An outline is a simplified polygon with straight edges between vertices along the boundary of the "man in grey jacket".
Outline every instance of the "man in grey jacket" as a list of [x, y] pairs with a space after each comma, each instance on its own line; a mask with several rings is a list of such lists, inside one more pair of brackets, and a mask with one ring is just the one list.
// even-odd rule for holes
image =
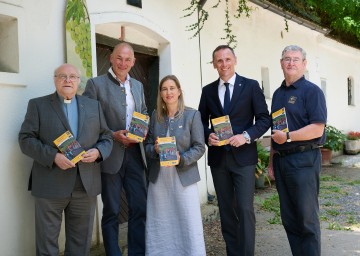
[[111, 67], [107, 74], [94, 78], [88, 80], [84, 94], [89, 97], [98, 100], [102, 106], [107, 124], [113, 133], [114, 145], [110, 157], [102, 163], [102, 199], [104, 204], [102, 222], [102, 231], [105, 249], [107, 255], [122, 255], [118, 245], [119, 221], [118, 221], [121, 208], [121, 193], [123, 186], [125, 190], [129, 208], [128, 233], [128, 249], [129, 255], [145, 255], [145, 231], [146, 209], [146, 183], [145, 174], [146, 162], [144, 149], [142, 144], [126, 136], [127, 131], [134, 111], [147, 115], [147, 108], [145, 104], [143, 85], [138, 81], [130, 77], [128, 73], [135, 64], [134, 52], [131, 46], [126, 43], [121, 43], [115, 47], [110, 57]]
[[[110, 154], [113, 143], [111, 133], [106, 124], [100, 104], [96, 101], [76, 94], [80, 80], [80, 73], [77, 68], [69, 64], [64, 64], [57, 68], [54, 73], [55, 93], [42, 97], [29, 100], [27, 112], [19, 134], [19, 142], [22, 152], [34, 160], [31, 172], [29, 186], [35, 199], [36, 251], [36, 255], [59, 255], [58, 241], [61, 225], [63, 211], [65, 214], [65, 230], [66, 236], [65, 255], [90, 255], [90, 251], [97, 195], [101, 193], [100, 161], [106, 159]], [[86, 152], [81, 161], [75, 164], [59, 151], [53, 141], [66, 131], [70, 131]]]

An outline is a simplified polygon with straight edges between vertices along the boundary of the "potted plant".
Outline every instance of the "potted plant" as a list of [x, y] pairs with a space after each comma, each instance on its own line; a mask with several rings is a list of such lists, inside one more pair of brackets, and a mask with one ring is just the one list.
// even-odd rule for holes
[[326, 139], [326, 140], [321, 149], [322, 155], [322, 165], [329, 165], [331, 164], [332, 154], [333, 151], [339, 151], [343, 150], [344, 144], [346, 137], [344, 133], [333, 126], [331, 125], [326, 125], [325, 129]]
[[346, 139], [348, 140], [345, 140], [345, 153], [348, 154], [356, 154], [360, 152], [360, 132], [352, 131], [351, 131], [347, 134]]
[[265, 181], [267, 181], [269, 185], [270, 186], [271, 186], [271, 182], [268, 176], [267, 168], [269, 163], [269, 156], [270, 154], [268, 150], [262, 146], [260, 142], [257, 142], [258, 162], [256, 166], [255, 171], [256, 182], [255, 184], [256, 188], [264, 188], [265, 186]]

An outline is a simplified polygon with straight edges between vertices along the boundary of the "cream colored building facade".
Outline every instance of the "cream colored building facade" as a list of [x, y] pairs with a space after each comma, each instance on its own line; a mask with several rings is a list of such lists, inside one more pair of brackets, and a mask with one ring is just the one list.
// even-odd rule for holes
[[[54, 68], [66, 61], [64, 17], [66, 1], [54, 0], [0, 0], [0, 96], [1, 106], [0, 115], [2, 123], [0, 138], [2, 144], [0, 158], [2, 169], [0, 173], [0, 197], [1, 205], [0, 216], [1, 228], [0, 232], [1, 254], [9, 256], [28, 255], [35, 255], [34, 236], [34, 201], [27, 187], [32, 160], [22, 154], [18, 146], [17, 137], [29, 99], [51, 93], [55, 90], [52, 77]], [[322, 87], [326, 94], [329, 123], [345, 131], [360, 130], [359, 110], [360, 100], [360, 51], [327, 38], [324, 34], [289, 20], [289, 32], [284, 31], [284, 20], [282, 16], [251, 3], [253, 10], [250, 18], [242, 18], [235, 23], [233, 28], [238, 40], [236, 51], [237, 61], [236, 71], [240, 74], [263, 82], [267, 102], [270, 108], [272, 94], [283, 79], [279, 61], [281, 52], [286, 45], [295, 44], [302, 46], [307, 52], [308, 65], [307, 78]], [[87, 0], [89, 14], [90, 13], [93, 50], [96, 45], [95, 37], [96, 33], [118, 38], [121, 25], [125, 28], [125, 41], [158, 49], [160, 64], [159, 79], [168, 74], [175, 74], [181, 80], [187, 105], [197, 108], [201, 92], [201, 87], [217, 78], [217, 73], [210, 63], [213, 49], [220, 44], [226, 44], [219, 38], [224, 37], [223, 27], [224, 21], [223, 5], [210, 11], [210, 17], [201, 33], [201, 39], [190, 39], [192, 33], [185, 30], [186, 26], [194, 22], [197, 17], [181, 18], [189, 1], [177, 0], [171, 2], [164, 0], [142, 1], [142, 8], [127, 5], [125, 0]], [[205, 204], [207, 197], [207, 191], [214, 193], [210, 171], [203, 156], [199, 163], [202, 180], [198, 183], [201, 200]], [[99, 199], [98, 213], [94, 233], [94, 243], [101, 240], [99, 225], [101, 217], [101, 200]], [[348, 83], [351, 83], [352, 102], [348, 103]], [[64, 236], [63, 231], [59, 240], [63, 248]], [[95, 49], [93, 51], [93, 63], [97, 63]], [[92, 69], [96, 75], [96, 64]], [[210, 0], [206, 5], [212, 5]]]

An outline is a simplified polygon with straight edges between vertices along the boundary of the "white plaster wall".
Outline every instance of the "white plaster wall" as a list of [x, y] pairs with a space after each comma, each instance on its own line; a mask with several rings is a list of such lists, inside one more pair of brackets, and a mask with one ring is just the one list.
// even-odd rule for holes
[[[186, 2], [180, 1], [171, 2], [171, 7], [168, 2], [164, 0], [152, 2], [143, 1], [143, 8], [141, 9], [127, 5], [123, 2], [111, 0], [101, 2], [95, 1], [89, 1], [88, 4], [91, 20], [95, 27], [95, 31], [116, 38], [120, 37], [120, 27], [124, 25], [125, 31], [125, 41], [150, 47], [158, 48], [160, 57], [160, 79], [166, 75], [171, 74], [175, 74], [179, 79], [183, 87], [186, 105], [197, 109], [201, 92], [200, 68], [198, 44], [198, 39], [190, 39], [191, 33], [185, 31], [185, 26], [193, 22], [195, 18], [180, 19], [185, 14], [181, 11], [187, 7]], [[207, 188], [205, 168], [206, 169], [205, 156], [199, 162], [201, 180], [198, 184], [201, 202], [205, 203], [207, 199]], [[211, 179], [208, 183], [210, 187], [210, 191], [214, 191]]]
[[64, 61], [63, 15], [65, 6], [61, 1], [38, 0], [34, 1], [22, 1], [0, 1], [0, 13], [18, 18], [19, 44], [19, 62], [20, 70], [18, 74], [0, 73], [0, 100], [2, 104], [0, 115], [2, 122], [0, 137], [2, 144], [0, 158], [1, 165], [0, 180], [0, 197], [1, 205], [0, 216], [1, 228], [0, 232], [1, 254], [10, 256], [27, 255], [35, 255], [34, 238], [34, 205], [33, 198], [27, 190], [27, 183], [30, 172], [32, 161], [21, 153], [17, 141], [18, 133], [26, 111], [27, 103], [30, 98], [41, 96], [54, 91], [52, 79], [54, 68]]
[[[1, 224], [0, 237], [2, 255], [35, 255], [34, 240], [34, 204], [32, 196], [26, 189], [32, 161], [20, 152], [17, 141], [18, 132], [26, 111], [27, 102], [31, 98], [48, 94], [54, 91], [52, 76], [54, 68], [65, 61], [64, 14], [66, 1], [32, 0], [0, 0], [0, 14], [18, 17], [19, 29], [19, 62], [20, 70], [19, 74], [0, 73], [0, 99], [3, 107], [0, 111], [0, 117], [3, 123], [0, 135], [2, 144], [0, 158], [2, 169], [0, 173], [0, 198], [1, 202], [0, 219]], [[284, 32], [284, 18], [256, 6], [250, 18], [242, 18], [234, 24], [234, 30], [238, 36], [238, 44], [236, 51], [238, 58], [237, 73], [261, 81], [261, 67], [269, 67], [271, 95], [280, 84], [283, 78], [279, 62], [281, 51], [287, 44], [298, 44], [308, 52], [308, 67], [309, 79], [319, 85], [321, 77], [327, 79], [327, 95], [329, 123], [343, 130], [360, 130], [360, 122], [358, 118], [360, 99], [360, 76], [359, 72], [360, 51], [340, 44], [314, 31], [289, 21], [289, 32]], [[106, 24], [124, 25], [128, 27], [125, 40], [138, 44], [153, 47], [158, 47], [160, 56], [160, 78], [171, 73], [177, 75], [182, 83], [187, 105], [197, 108], [201, 92], [201, 86], [217, 79], [217, 73], [210, 64], [212, 51], [217, 45], [226, 43], [220, 39], [223, 35], [224, 14], [221, 7], [217, 10], [211, 10], [209, 19], [201, 33], [201, 61], [199, 56], [198, 39], [189, 39], [192, 33], [185, 31], [185, 26], [194, 22], [196, 17], [182, 19], [183, 14], [182, 10], [187, 7], [187, 1], [178, 0], [170, 2], [165, 0], [143, 1], [143, 9], [126, 5], [125, 1], [111, 0], [89, 0], [88, 5], [92, 24], [93, 42], [95, 46], [95, 31], [108, 31]], [[199, 184], [201, 202], [206, 202], [206, 169], [209, 189], [213, 194], [211, 175], [203, 157], [199, 162], [201, 177]], [[352, 76], [355, 84], [355, 106], [347, 106], [347, 87], [346, 80], [348, 76]], [[204, 81], [201, 83], [200, 71]], [[267, 101], [270, 108], [271, 99]], [[62, 243], [64, 238], [62, 233], [61, 239]]]
[[[322, 34], [309, 29], [289, 20], [289, 32], [285, 31], [284, 18], [253, 4], [253, 10], [250, 18], [242, 17], [232, 25], [238, 40], [236, 51], [238, 61], [236, 71], [240, 74], [261, 81], [261, 67], [268, 67], [270, 79], [270, 92], [273, 93], [283, 80], [283, 75], [280, 66], [281, 53], [284, 47], [291, 44], [296, 44], [304, 48], [307, 53], [309, 80], [320, 86], [321, 78], [325, 78], [327, 82], [327, 94], [328, 122], [336, 127], [345, 131], [354, 130], [360, 130], [360, 122], [358, 118], [353, 118], [359, 113], [360, 97], [360, 51], [356, 49], [339, 43], [326, 37]], [[222, 8], [212, 11], [201, 35], [201, 46], [203, 54], [203, 71], [205, 84], [214, 80], [217, 76], [211, 65], [207, 64], [211, 59], [212, 50], [218, 45], [225, 43], [219, 39], [225, 35], [222, 29], [217, 28], [225, 23]], [[347, 106], [347, 78], [350, 76], [354, 78], [355, 90], [355, 106]], [[266, 101], [270, 108], [271, 100]]]

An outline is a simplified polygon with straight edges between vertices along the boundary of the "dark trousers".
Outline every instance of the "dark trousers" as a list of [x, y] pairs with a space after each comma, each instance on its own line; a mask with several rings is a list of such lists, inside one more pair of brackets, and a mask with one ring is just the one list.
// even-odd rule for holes
[[279, 195], [282, 222], [286, 231], [292, 252], [293, 256], [320, 256], [321, 252], [321, 238], [319, 218], [319, 205], [318, 201], [319, 187], [319, 177], [321, 169], [321, 154], [319, 149], [314, 149], [308, 151], [282, 156], [275, 154], [273, 160], [277, 190]]
[[126, 150], [123, 163], [120, 171], [115, 174], [102, 173], [102, 197], [103, 205], [102, 230], [105, 250], [107, 256], [122, 256], [118, 243], [119, 225], [119, 217], [121, 206], [121, 195], [122, 187], [124, 186], [129, 209], [128, 214], [128, 255], [145, 255], [145, 231], [146, 209], [146, 193], [147, 195], [145, 176], [145, 172], [140, 150], [138, 146], [134, 146]]
[[219, 166], [211, 167], [212, 176], [218, 200], [222, 232], [226, 245], [227, 256], [231, 256], [240, 255], [253, 256], [255, 248], [255, 217], [253, 204], [255, 187], [255, 165], [245, 166], [239, 166], [235, 160], [230, 150], [223, 154], [225, 155]]

